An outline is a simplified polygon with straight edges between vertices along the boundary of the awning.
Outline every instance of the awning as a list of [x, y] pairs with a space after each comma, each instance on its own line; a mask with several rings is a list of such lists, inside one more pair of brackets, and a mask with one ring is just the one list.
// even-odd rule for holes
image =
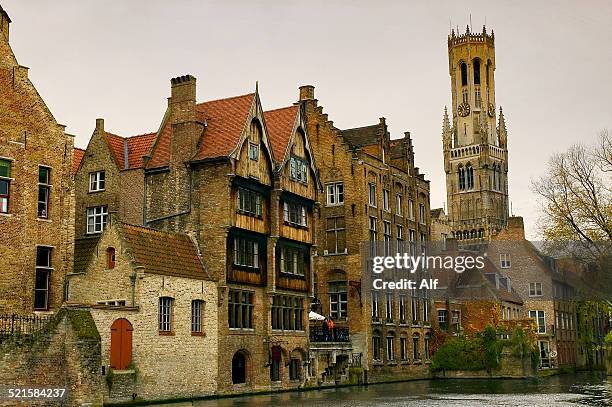
[[325, 317], [313, 311], [310, 311], [309, 314], [309, 320], [313, 320], [320, 321], [325, 319]]

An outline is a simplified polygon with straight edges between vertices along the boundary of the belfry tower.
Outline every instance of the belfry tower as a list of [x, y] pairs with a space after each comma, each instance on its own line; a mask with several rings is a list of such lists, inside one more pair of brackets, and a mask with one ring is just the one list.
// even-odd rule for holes
[[448, 53], [452, 98], [452, 124], [449, 118], [449, 112], [445, 107], [442, 131], [449, 220], [455, 237], [468, 243], [476, 243], [488, 240], [491, 235], [506, 226], [508, 217], [508, 171], [507, 134], [503, 113], [500, 107], [498, 119], [496, 113], [494, 72], [495, 64], [494, 33], [488, 34], [484, 26], [481, 33], [471, 33], [468, 25], [465, 34], [458, 35], [453, 29], [448, 38]]

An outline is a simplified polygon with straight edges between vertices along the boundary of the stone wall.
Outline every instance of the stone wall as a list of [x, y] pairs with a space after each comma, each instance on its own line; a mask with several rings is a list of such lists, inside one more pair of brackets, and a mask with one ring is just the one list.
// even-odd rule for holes
[[[62, 308], [45, 328], [34, 336], [9, 339], [0, 345], [0, 383], [11, 384], [24, 388], [67, 388], [68, 405], [79, 405], [86, 403], [101, 406], [103, 389], [102, 376], [99, 371], [101, 355], [100, 350], [100, 338], [90, 313], [87, 309]], [[45, 405], [39, 399], [33, 405]], [[4, 404], [0, 399], [0, 405], [11, 405], [12, 403]]]
[[521, 358], [513, 355], [508, 351], [502, 351], [501, 360], [499, 368], [490, 371], [484, 370], [469, 371], [465, 370], [457, 371], [452, 371], [448, 370], [437, 372], [433, 376], [437, 378], [524, 378], [535, 377], [536, 373], [531, 365], [531, 361], [529, 357]]

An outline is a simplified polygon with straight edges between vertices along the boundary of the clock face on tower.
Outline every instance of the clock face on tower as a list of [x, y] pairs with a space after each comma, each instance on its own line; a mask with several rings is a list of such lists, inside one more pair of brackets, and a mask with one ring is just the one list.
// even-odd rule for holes
[[470, 105], [467, 103], [461, 103], [458, 107], [458, 114], [462, 117], [469, 115], [470, 111]]
[[488, 114], [490, 117], [494, 117], [495, 115], [495, 107], [491, 102], [488, 106]]

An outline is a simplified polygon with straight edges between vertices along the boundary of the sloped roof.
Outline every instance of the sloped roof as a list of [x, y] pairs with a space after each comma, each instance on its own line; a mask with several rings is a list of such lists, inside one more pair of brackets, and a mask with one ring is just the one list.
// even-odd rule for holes
[[437, 219], [444, 215], [444, 209], [442, 208], [434, 208], [436, 209], [431, 209], [430, 214], [431, 212], [431, 218], [434, 219], [434, 218]]
[[[254, 100], [255, 93], [205, 102], [196, 105], [196, 112], [198, 120], [207, 125], [199, 142], [199, 150], [192, 159], [197, 160], [222, 157], [228, 156], [236, 148], [246, 124], [247, 117]], [[152, 157], [146, 168], [156, 168], [168, 165], [170, 153], [171, 123], [167, 122], [161, 131], [152, 153]]]
[[149, 273], [200, 279], [211, 279], [202, 264], [198, 255], [198, 251], [190, 237], [186, 234], [161, 231], [145, 227], [119, 223], [123, 237], [136, 263], [144, 268], [144, 273]]
[[373, 125], [355, 128], [343, 130], [340, 133], [349, 144], [351, 147], [355, 148], [378, 144], [380, 139], [384, 133], [384, 126], [377, 124]]
[[77, 148], [75, 147], [73, 151], [73, 159], [72, 163], [71, 174], [74, 176], [78, 170], [85, 153], [84, 149]]
[[[120, 169], [130, 169], [141, 168], [144, 166], [143, 157], [149, 150], [155, 138], [155, 133], [147, 133], [140, 135], [129, 137], [124, 137], [105, 131], [104, 133], [104, 137]], [[127, 142], [128, 154], [128, 167], [126, 168], [125, 155], [126, 142]]]
[[272, 147], [274, 158], [278, 161], [282, 161], [284, 158], [288, 144], [290, 140], [299, 109], [300, 108], [296, 105], [286, 107], [264, 112], [264, 116], [268, 132], [269, 139]]
[[85, 272], [90, 261], [96, 246], [97, 246], [99, 239], [99, 235], [95, 236], [75, 239], [74, 269], [74, 273], [83, 273]]

